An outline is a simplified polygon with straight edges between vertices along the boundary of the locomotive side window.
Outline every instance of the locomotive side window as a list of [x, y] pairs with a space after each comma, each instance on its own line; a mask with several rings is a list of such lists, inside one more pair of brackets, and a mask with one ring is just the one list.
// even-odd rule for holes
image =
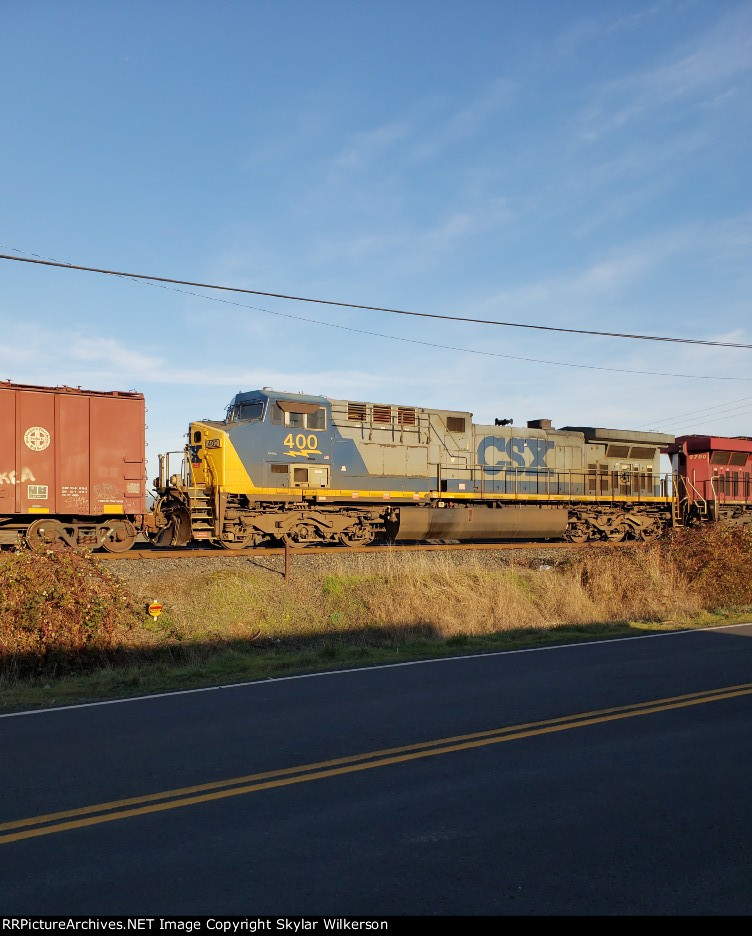
[[465, 417], [458, 417], [448, 416], [446, 420], [447, 430], [451, 432], [464, 433], [465, 431]]
[[735, 452], [731, 454], [729, 464], [733, 466], [742, 466], [746, 465], [747, 457], [747, 453], [743, 452]]
[[324, 407], [318, 407], [314, 412], [307, 415], [307, 423], [305, 428], [317, 430], [322, 430], [326, 429], [326, 412]]
[[273, 424], [280, 425], [293, 429], [305, 429], [322, 430], [326, 429], [326, 413], [325, 408], [317, 405], [287, 401], [278, 401], [272, 409], [271, 420]]
[[730, 453], [726, 452], [716, 451], [717, 452], [712, 452], [710, 460], [711, 464], [718, 465], [726, 465], [729, 461]]

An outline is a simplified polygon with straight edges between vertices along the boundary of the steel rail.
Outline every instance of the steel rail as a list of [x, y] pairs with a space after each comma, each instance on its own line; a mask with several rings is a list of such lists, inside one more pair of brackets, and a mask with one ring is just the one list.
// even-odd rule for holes
[[[326, 545], [298, 547], [290, 547], [289, 554], [294, 556], [313, 555], [345, 555], [357, 553], [367, 553], [441, 551], [460, 551], [475, 550], [498, 551], [530, 549], [536, 550], [559, 549], [582, 549], [592, 547], [615, 547], [629, 545], [629, 542], [615, 542], [599, 541], [582, 543], [525, 541], [510, 543], [464, 543], [377, 545], [351, 547]], [[120, 553], [93, 553], [97, 558], [107, 560], [122, 560], [188, 558], [257, 558], [261, 556], [285, 556], [285, 548], [259, 546], [236, 550], [228, 550], [220, 547], [209, 549], [191, 547], [173, 548], [136, 548]]]

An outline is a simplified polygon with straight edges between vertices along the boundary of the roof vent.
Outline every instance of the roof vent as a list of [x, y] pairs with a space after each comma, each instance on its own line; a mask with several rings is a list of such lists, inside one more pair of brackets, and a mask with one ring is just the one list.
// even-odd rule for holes
[[537, 419], [535, 420], [529, 420], [527, 423], [527, 428], [536, 429], [552, 429], [552, 421], [549, 419]]

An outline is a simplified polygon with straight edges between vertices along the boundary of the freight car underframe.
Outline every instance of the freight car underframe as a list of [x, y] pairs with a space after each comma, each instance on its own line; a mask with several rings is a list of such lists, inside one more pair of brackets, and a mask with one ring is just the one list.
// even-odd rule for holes
[[136, 541], [139, 532], [145, 529], [145, 518], [141, 515], [131, 517], [116, 515], [83, 518], [72, 515], [52, 515], [44, 514], [31, 519], [25, 515], [13, 515], [0, 517], [0, 545], [21, 545], [25, 543], [33, 549], [50, 548], [60, 545], [88, 549], [102, 548], [110, 552], [124, 552], [131, 548]]

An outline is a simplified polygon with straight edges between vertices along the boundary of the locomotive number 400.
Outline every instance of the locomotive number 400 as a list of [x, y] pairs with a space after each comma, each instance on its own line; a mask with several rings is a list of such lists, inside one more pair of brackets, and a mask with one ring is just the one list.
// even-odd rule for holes
[[318, 440], [316, 434], [309, 434], [307, 437], [304, 433], [299, 433], [293, 437], [293, 433], [289, 433], [283, 441], [283, 445], [292, 448], [294, 447], [300, 450], [318, 451]]

